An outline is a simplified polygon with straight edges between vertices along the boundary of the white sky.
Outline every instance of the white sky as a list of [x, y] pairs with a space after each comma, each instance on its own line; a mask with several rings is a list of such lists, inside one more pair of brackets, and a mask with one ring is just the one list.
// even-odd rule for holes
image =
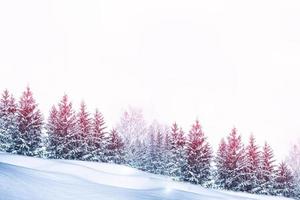
[[300, 136], [300, 4], [298, 0], [272, 0], [268, 1], [260, 0], [245, 1], [241, 0], [212, 0], [206, 1], [172, 0], [130, 1], [56, 0], [49, 1], [37, 0], [11, 0], [0, 2], [0, 90], [7, 88], [18, 97], [29, 83], [43, 112], [47, 114], [52, 104], [57, 103], [64, 93], [68, 94], [76, 106], [84, 99], [92, 112], [96, 106], [102, 111], [110, 126], [117, 122], [122, 110], [130, 105], [142, 108], [146, 117], [150, 121], [154, 118], [166, 123], [171, 123], [175, 120], [187, 131], [195, 119], [199, 119], [210, 141], [216, 145], [222, 137], [227, 135], [235, 125], [246, 140], [252, 131], [261, 145], [265, 139], [273, 146], [277, 157], [282, 158], [287, 153], [291, 141]]

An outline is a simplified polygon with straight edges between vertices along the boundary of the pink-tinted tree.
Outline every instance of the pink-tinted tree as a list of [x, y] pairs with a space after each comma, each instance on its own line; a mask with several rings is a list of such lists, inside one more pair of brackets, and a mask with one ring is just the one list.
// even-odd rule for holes
[[[219, 151], [223, 150], [219, 148], [218, 154], [219, 154], [225, 157], [217, 158], [218, 162], [217, 167], [221, 167], [222, 168], [216, 170], [222, 173], [217, 176], [220, 178], [218, 181], [220, 183], [220, 187], [222, 187], [228, 190], [241, 191], [243, 190], [243, 182], [245, 179], [245, 170], [246, 166], [245, 161], [245, 151], [243, 145], [241, 141], [241, 136], [238, 135], [236, 130], [234, 127], [227, 139], [226, 150], [225, 152], [219, 152]], [[222, 144], [221, 148], [224, 144]]]
[[259, 183], [261, 188], [259, 192], [261, 194], [266, 194], [271, 195], [269, 194], [274, 194], [274, 177], [275, 179], [274, 169], [275, 165], [274, 164], [275, 160], [274, 159], [273, 151], [269, 145], [265, 142], [263, 149], [260, 155], [261, 156], [260, 161], [260, 169], [258, 179], [259, 177]]
[[120, 136], [114, 128], [108, 135], [106, 157], [108, 162], [112, 162], [115, 163], [120, 164], [124, 163], [124, 144], [121, 137]]
[[258, 193], [258, 192], [260, 189], [260, 185], [258, 177], [259, 177], [260, 161], [260, 153], [258, 149], [258, 147], [255, 142], [255, 137], [251, 134], [249, 139], [249, 143], [246, 148], [246, 167], [245, 171], [246, 175], [246, 179], [243, 184], [244, 186], [244, 190], [251, 193]]
[[106, 128], [104, 118], [102, 114], [96, 109], [93, 119], [92, 118], [91, 130], [90, 134], [88, 138], [88, 150], [90, 157], [88, 160], [97, 161], [107, 162], [107, 160], [105, 156], [105, 152], [107, 147]]
[[90, 157], [90, 153], [88, 150], [88, 139], [91, 133], [91, 120], [90, 115], [87, 110], [86, 107], [86, 105], [83, 101], [80, 106], [80, 109], [78, 114], [77, 115], [77, 123], [78, 129], [77, 127], [77, 132], [76, 136], [77, 140], [75, 148], [77, 148], [76, 152], [75, 153], [75, 158], [81, 160], [86, 160]]
[[16, 153], [25, 155], [34, 156], [38, 155], [41, 147], [42, 137], [43, 118], [41, 113], [34, 99], [31, 91], [29, 87], [27, 87], [22, 96], [19, 102], [19, 106], [17, 110], [17, 117], [20, 135], [20, 137], [15, 147]]
[[196, 120], [194, 124], [193, 124], [188, 136], [187, 143], [187, 166], [184, 172], [185, 176], [184, 179], [195, 184], [199, 184], [203, 185], [205, 182], [209, 181], [211, 169], [212, 150], [203, 132], [200, 124], [198, 120]]
[[287, 197], [294, 197], [295, 195], [295, 185], [294, 178], [291, 171], [285, 162], [281, 162], [279, 165], [277, 171], [276, 169], [275, 188], [275, 194], [277, 195], [281, 195]]
[[222, 138], [218, 148], [217, 154], [215, 158], [216, 172], [215, 183], [217, 188], [225, 188], [225, 186], [228, 174], [227, 173], [226, 165], [227, 151], [227, 145], [224, 139], [225, 138]]

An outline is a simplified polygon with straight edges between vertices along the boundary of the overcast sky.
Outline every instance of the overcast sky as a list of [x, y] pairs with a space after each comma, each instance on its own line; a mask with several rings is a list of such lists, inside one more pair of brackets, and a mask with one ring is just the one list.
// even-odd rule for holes
[[255, 134], [260, 145], [266, 140], [273, 146], [277, 157], [282, 158], [287, 153], [291, 142], [300, 135], [300, 5], [299, 0], [270, 1], [258, 0], [247, 1], [239, 0], [180, 1], [176, 0], [127, 1], [59, 0], [10, 0], [0, 2], [0, 90], [9, 89], [18, 98], [27, 85], [31, 87], [42, 111], [47, 115], [51, 105], [58, 102], [65, 92], [69, 95], [76, 107], [84, 99], [92, 112], [96, 106], [102, 111], [110, 127], [116, 123], [123, 109], [130, 105], [142, 108], [148, 121], [155, 119], [169, 124], [176, 120], [187, 131], [196, 118], [199, 119], [208, 138], [215, 146], [235, 125], [246, 141], [250, 133]]

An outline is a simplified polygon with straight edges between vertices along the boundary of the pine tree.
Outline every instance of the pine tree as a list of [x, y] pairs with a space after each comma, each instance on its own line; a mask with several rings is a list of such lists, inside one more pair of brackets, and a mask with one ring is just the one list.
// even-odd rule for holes
[[145, 169], [146, 171], [157, 174], [162, 174], [164, 170], [163, 167], [163, 142], [162, 127], [158, 122], [154, 121], [149, 127], [148, 134], [147, 147], [146, 152], [147, 150]]
[[196, 120], [195, 124], [193, 124], [192, 128], [189, 133], [188, 137], [187, 146], [187, 168], [184, 173], [185, 173], [185, 180], [191, 182], [195, 184], [199, 184], [203, 185], [205, 182], [209, 181], [212, 155], [212, 150], [205, 137], [199, 122], [200, 121]]
[[162, 150], [163, 154], [162, 158], [163, 162], [162, 173], [164, 175], [170, 176], [170, 164], [172, 160], [171, 147], [171, 140], [169, 127], [166, 127], [164, 133], [165, 133], [164, 136], [163, 146]]
[[176, 123], [174, 123], [171, 130], [171, 143], [170, 141], [171, 147], [170, 151], [171, 155], [171, 161], [168, 165], [169, 171], [171, 176], [173, 176], [175, 180], [183, 180], [184, 178], [183, 172], [186, 170], [187, 162], [186, 155], [186, 151], [185, 147], [186, 143], [186, 138], [184, 137], [184, 133], [182, 129], [181, 128], [179, 129]]
[[103, 117], [101, 113], [96, 109], [92, 122], [91, 132], [88, 138], [88, 151], [90, 154], [90, 158], [89, 156], [88, 160], [96, 161], [107, 162], [107, 158], [105, 156], [107, 148], [107, 143], [105, 122]]
[[272, 149], [271, 148], [267, 143], [265, 143], [263, 149], [263, 150], [260, 155], [261, 155], [260, 162], [259, 177], [259, 182], [261, 189], [259, 192], [261, 194], [265, 194], [269, 195], [274, 194], [274, 162], [275, 162]]
[[62, 148], [62, 146], [61, 142], [63, 139], [64, 138], [60, 137], [59, 131], [58, 116], [58, 112], [55, 106], [53, 106], [50, 111], [49, 118], [48, 116], [48, 121], [46, 125], [46, 131], [48, 136], [47, 143], [47, 147], [46, 149], [48, 158], [60, 158], [62, 157], [61, 153], [59, 153]]
[[117, 164], [121, 164], [125, 162], [124, 159], [124, 144], [121, 137], [119, 135], [115, 129], [113, 129], [109, 134], [107, 139], [107, 148], [106, 155], [105, 155], [108, 162], [116, 163]]
[[222, 179], [218, 181], [223, 184], [224, 189], [238, 191], [242, 191], [244, 190], [243, 185], [245, 178], [246, 180], [245, 173], [245, 166], [246, 168], [245, 159], [245, 153], [243, 145], [241, 141], [241, 136], [237, 135], [237, 132], [235, 128], [233, 128], [230, 134], [227, 139], [226, 149], [225, 154], [225, 158], [220, 158], [225, 160], [221, 161], [223, 162], [224, 166], [221, 166], [221, 169], [217, 169], [223, 172], [225, 174], [222, 174]]
[[294, 197], [295, 195], [295, 187], [294, 178], [292, 175], [292, 173], [285, 162], [282, 162], [278, 167], [277, 171], [276, 169], [275, 187], [275, 194], [277, 195], [281, 195], [287, 197]]
[[77, 120], [78, 130], [76, 136], [77, 139], [75, 148], [77, 148], [75, 158], [81, 160], [87, 160], [90, 156], [88, 150], [88, 140], [91, 133], [91, 121], [90, 114], [87, 112], [85, 103], [83, 101], [80, 106], [80, 110], [77, 116]]
[[216, 170], [216, 174], [215, 183], [217, 188], [221, 188], [224, 189], [226, 185], [226, 180], [228, 179], [228, 175], [226, 167], [227, 149], [227, 145], [224, 139], [225, 138], [222, 138], [218, 148], [217, 154], [215, 160]]
[[17, 116], [20, 134], [20, 139], [19, 137], [15, 149], [16, 153], [31, 156], [37, 156], [40, 152], [41, 145], [42, 139], [41, 140], [42, 135], [43, 119], [42, 115], [34, 99], [31, 91], [28, 86], [26, 90], [23, 94], [19, 102], [19, 106], [17, 110]]
[[255, 139], [253, 135], [251, 134], [249, 139], [249, 143], [247, 147], [246, 148], [246, 172], [245, 170], [246, 175], [246, 179], [244, 182], [244, 188], [246, 192], [254, 193], [258, 193], [259, 189], [260, 191], [260, 186], [258, 178], [259, 176], [259, 172], [260, 156], [259, 152], [258, 147], [255, 143]]
[[145, 158], [146, 158], [145, 171], [147, 171], [151, 173], [155, 173], [156, 172], [157, 164], [156, 162], [157, 158], [156, 149], [155, 142], [156, 144], [155, 136], [155, 132], [154, 127], [150, 126], [149, 135], [149, 139], [146, 150], [147, 150], [147, 154]]
[[164, 168], [164, 155], [163, 136], [162, 129], [161, 129], [157, 131], [156, 138], [155, 148], [156, 152], [156, 171], [153, 173], [160, 174], [164, 174], [165, 169]]
[[[17, 127], [15, 123], [14, 124], [15, 114], [15, 108], [12, 112], [11, 108], [11, 104], [13, 100], [13, 97], [10, 97], [8, 90], [5, 90], [2, 95], [2, 97], [0, 101], [0, 151], [10, 151], [12, 146], [13, 138], [12, 138], [14, 133], [17, 129]], [[15, 105], [14, 103], [13, 106]]]
[[54, 158], [59, 159], [63, 158], [66, 159], [75, 159], [74, 152], [75, 147], [74, 142], [77, 132], [76, 120], [76, 116], [74, 111], [72, 107], [72, 103], [68, 101], [68, 96], [64, 95], [62, 99], [58, 105], [58, 109], [54, 106], [52, 107], [48, 121], [47, 126], [47, 133], [49, 138], [48, 145], [47, 150], [48, 148], [50, 158]]

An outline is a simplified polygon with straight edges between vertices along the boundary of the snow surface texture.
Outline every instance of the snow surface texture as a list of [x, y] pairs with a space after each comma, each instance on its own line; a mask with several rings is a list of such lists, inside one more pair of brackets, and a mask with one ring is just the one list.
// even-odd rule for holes
[[168, 177], [146, 173], [132, 168], [120, 165], [101, 163], [77, 161], [55, 160], [50, 160], [0, 153], [0, 200], [76, 200], [160, 200], [200, 200], [223, 199], [260, 200], [285, 199], [287, 198], [252, 195], [243, 193], [239, 193], [206, 189], [199, 186], [186, 183], [182, 183], [173, 181]]

